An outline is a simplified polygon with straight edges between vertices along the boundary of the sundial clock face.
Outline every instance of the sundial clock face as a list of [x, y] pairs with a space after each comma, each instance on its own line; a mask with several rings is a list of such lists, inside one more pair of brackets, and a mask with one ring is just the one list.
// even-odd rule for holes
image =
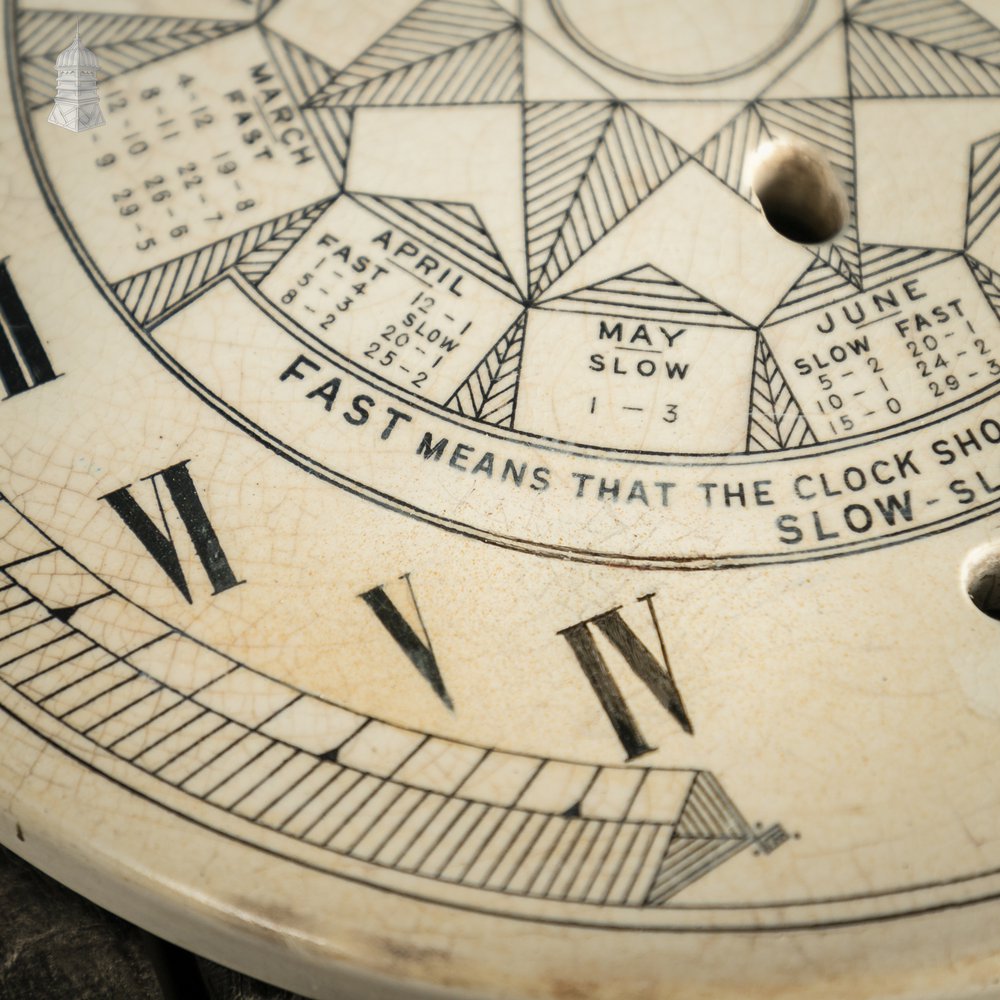
[[[276, 0], [7, 0], [0, 238], [0, 495], [0, 840], [97, 901], [193, 949], [310, 996], [641, 997], [984, 996], [997, 979], [1000, 876], [1000, 635], [992, 586], [1000, 543], [1000, 6], [993, 0], [705, 0], [699, 5], [573, 0]], [[78, 132], [50, 125], [56, 60], [78, 28], [94, 57], [105, 125]], [[840, 207], [835, 231], [798, 243], [819, 205]], [[775, 206], [760, 178], [776, 176], [780, 203], [806, 171], [806, 195]]]

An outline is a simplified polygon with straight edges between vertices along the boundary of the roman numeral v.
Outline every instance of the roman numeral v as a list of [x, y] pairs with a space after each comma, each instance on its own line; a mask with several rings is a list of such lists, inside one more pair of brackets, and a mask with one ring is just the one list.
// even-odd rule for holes
[[423, 638], [404, 616], [397, 605], [387, 593], [384, 585], [377, 586], [359, 595], [438, 697], [449, 710], [454, 710], [453, 702], [444, 684], [429, 635], [427, 630], [408, 573], [399, 578], [405, 583], [415, 622]]

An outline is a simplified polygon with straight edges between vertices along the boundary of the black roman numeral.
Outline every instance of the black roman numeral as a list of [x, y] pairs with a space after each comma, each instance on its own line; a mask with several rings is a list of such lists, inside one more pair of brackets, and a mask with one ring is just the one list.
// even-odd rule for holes
[[619, 606], [559, 631], [569, 644], [625, 750], [628, 761], [656, 749], [646, 742], [590, 630], [593, 625], [609, 640], [635, 674], [648, 688], [686, 733], [693, 734], [693, 727], [687, 714], [679, 691], [674, 682], [665, 645], [652, 601], [653, 593], [638, 599], [646, 604], [659, 640], [663, 663], [659, 663], [621, 616]]
[[57, 377], [41, 342], [16, 289], [5, 260], [0, 262], [0, 378], [7, 398], [22, 393]]
[[167, 520], [158, 484], [164, 485], [182, 522], [190, 537], [197, 555], [213, 587], [214, 595], [236, 586], [243, 581], [237, 580], [195, 487], [185, 460], [142, 479], [152, 484], [162, 526], [162, 530], [140, 506], [130, 492], [131, 486], [127, 485], [102, 496], [163, 570], [189, 603], [194, 603]]
[[424, 636], [422, 640], [386, 592], [382, 584], [359, 595], [373, 612], [384, 627], [449, 710], [454, 710], [453, 702], [444, 684], [427, 630], [408, 573], [399, 578], [405, 582], [414, 606], [419, 627]]

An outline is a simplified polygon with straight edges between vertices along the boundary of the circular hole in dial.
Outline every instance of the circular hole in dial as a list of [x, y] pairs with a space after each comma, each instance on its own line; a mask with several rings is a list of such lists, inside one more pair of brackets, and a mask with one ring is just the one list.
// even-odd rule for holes
[[966, 561], [965, 574], [965, 585], [969, 596], [975, 606], [984, 614], [996, 620], [1000, 620], [1000, 546], [987, 546], [973, 552]]
[[849, 207], [843, 186], [821, 151], [807, 144], [785, 139], [767, 143], [756, 152], [751, 165], [751, 186], [770, 225], [785, 238], [804, 244], [817, 244], [832, 240], [848, 222]]

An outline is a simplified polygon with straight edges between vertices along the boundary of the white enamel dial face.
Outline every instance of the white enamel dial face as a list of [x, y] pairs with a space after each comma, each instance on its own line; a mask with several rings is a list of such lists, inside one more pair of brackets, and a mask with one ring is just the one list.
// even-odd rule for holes
[[[979, 608], [1000, 538], [1000, 6], [992, 0], [789, 0], [770, 4], [475, 0], [200, 0], [7, 0], [0, 236], [0, 741], [0, 839], [93, 898], [184, 944], [309, 995], [530, 997], [983, 996], [998, 974], [1000, 626]], [[766, 150], [792, 146], [821, 157], [847, 208], [843, 228], [825, 244], [794, 243], [770, 227], [751, 185]], [[54, 64], [78, 28], [98, 70], [85, 61]], [[73, 115], [96, 78], [103, 124]]]

